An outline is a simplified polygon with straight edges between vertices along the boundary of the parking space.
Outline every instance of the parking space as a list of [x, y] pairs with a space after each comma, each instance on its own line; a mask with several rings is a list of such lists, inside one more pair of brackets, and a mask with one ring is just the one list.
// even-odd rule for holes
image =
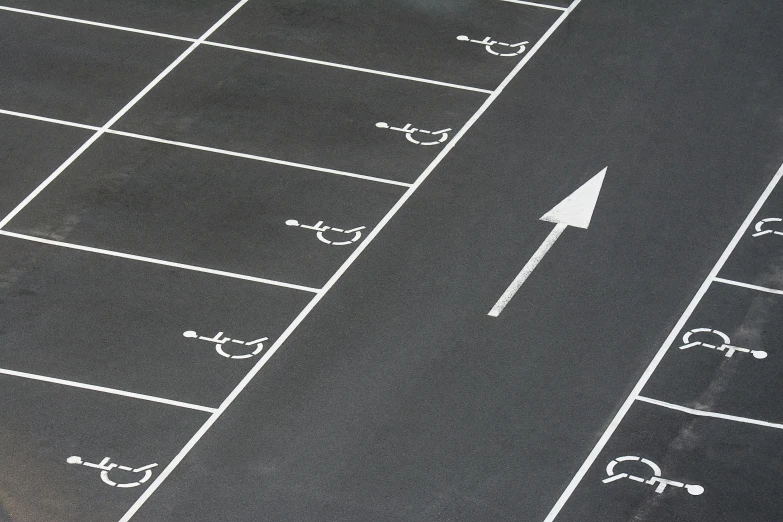
[[0, 32], [4, 49], [0, 55], [0, 70], [5, 71], [0, 77], [0, 108], [88, 124], [103, 125], [180, 54], [189, 43], [103, 28], [70, 23], [0, 10]]
[[312, 297], [311, 293], [102, 255], [4, 237], [0, 239], [0, 300], [3, 349], [0, 353], [0, 368], [100, 386], [216, 408], [296, 316]]
[[195, 2], [161, 2], [154, 0], [103, 0], [96, 2], [89, 0], [2, 0], [0, 6], [34, 11], [46, 14], [82, 19], [90, 21], [170, 34], [197, 38], [210, 27], [235, 5], [235, 0], [210, 0]]
[[779, 385], [783, 370], [783, 353], [780, 342], [783, 337], [783, 324], [780, 320], [783, 309], [783, 296], [775, 295], [730, 285], [713, 284], [671, 347], [642, 392], [643, 396], [697, 409], [778, 423], [783, 422], [783, 391]]
[[731, 257], [721, 271], [720, 277], [739, 282], [758, 286], [783, 292], [783, 190], [775, 190], [762, 208], [751, 226], [738, 244]]
[[[117, 129], [126, 131], [306, 164], [411, 183], [486, 99], [484, 94], [229, 50], [201, 46], [118, 122]], [[418, 133], [401, 131], [407, 124]]]
[[405, 188], [397, 186], [129, 138], [104, 136], [7, 225], [6, 230], [101, 248], [312, 287], [321, 287], [401, 196]]
[[0, 157], [3, 166], [0, 178], [0, 215], [5, 216], [81, 145], [92, 133], [87, 130], [58, 126], [36, 121], [17, 118], [0, 114]]
[[336, 2], [332, 0], [308, 0], [299, 2], [257, 2], [248, 4], [211, 37], [212, 41], [280, 53], [491, 90], [497, 86], [525, 53], [555, 21], [562, 11], [495, 0], [463, 0], [455, 2], [392, 0], [375, 0], [358, 2]]
[[18, 522], [60, 521], [65, 522], [102, 522], [118, 520], [206, 419], [207, 413], [13, 377], [0, 374], [0, 444], [4, 449], [0, 454], [0, 488], [3, 492], [0, 504], [0, 519]]
[[633, 406], [612, 438], [604, 448], [556, 520], [563, 522], [582, 522], [586, 521], [623, 522], [631, 520], [681, 522], [708, 522], [767, 521], [770, 514], [783, 512], [783, 498], [778, 494], [783, 484], [780, 473], [783, 462], [783, 430], [718, 419], [697, 417], [637, 401]]

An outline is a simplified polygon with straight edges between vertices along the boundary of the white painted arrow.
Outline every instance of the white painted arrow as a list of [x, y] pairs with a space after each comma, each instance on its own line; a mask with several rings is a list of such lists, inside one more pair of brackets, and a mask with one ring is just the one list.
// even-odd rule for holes
[[489, 316], [498, 317], [499, 315], [566, 228], [570, 226], [587, 229], [589, 225], [602, 185], [608, 166], [593, 177], [539, 219], [557, 224], [489, 312]]

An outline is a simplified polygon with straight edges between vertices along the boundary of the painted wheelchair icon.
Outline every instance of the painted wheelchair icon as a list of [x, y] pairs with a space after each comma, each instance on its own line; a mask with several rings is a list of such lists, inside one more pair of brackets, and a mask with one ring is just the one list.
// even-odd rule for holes
[[[152, 476], [152, 469], [159, 464], [155, 463], [136, 468], [112, 463], [109, 457], [105, 457], [100, 463], [92, 463], [84, 461], [80, 456], [71, 456], [65, 460], [69, 464], [83, 465], [84, 466], [101, 470], [100, 477], [103, 482], [110, 486], [120, 488], [131, 488], [139, 486], [149, 481]], [[109, 475], [114, 469], [129, 473], [142, 473], [141, 477], [137, 477], [136, 480], [128, 482], [119, 482], [111, 479]]]
[[465, 35], [457, 36], [457, 40], [482, 45], [484, 45], [487, 52], [496, 56], [507, 57], [518, 56], [524, 53], [529, 42], [525, 41], [514, 44], [507, 43], [494, 40], [488, 36], [482, 40], [474, 40]]
[[[678, 349], [683, 350], [698, 346], [701, 346], [723, 352], [726, 357], [732, 357], [734, 353], [738, 352], [743, 353], [750, 353], [755, 359], [763, 359], [768, 356], [767, 352], [759, 350], [753, 350], [741, 347], [731, 345], [729, 336], [720, 331], [708, 328], [696, 328], [686, 332], [683, 336], [682, 340], [683, 344]], [[701, 337], [703, 334], [707, 334], [718, 337], [722, 344], [714, 344], [702, 341], [692, 341], [693, 336]]]
[[[355, 243], [360, 239], [362, 235], [361, 231], [365, 229], [365, 225], [346, 230], [341, 228], [326, 226], [323, 221], [319, 221], [314, 225], [305, 225], [296, 220], [292, 219], [286, 221], [286, 225], [317, 231], [316, 237], [322, 242], [334, 246], [343, 246]], [[324, 234], [329, 231], [341, 234], [347, 234], [348, 238], [342, 235], [342, 240], [338, 240], [332, 236], [328, 237]]]
[[[655, 491], [657, 494], [663, 493], [667, 486], [683, 488], [691, 495], [696, 496], [703, 494], [705, 490], [702, 486], [694, 484], [686, 484], [682, 482], [662, 478], [662, 470], [656, 463], [642, 457], [636, 456], [621, 456], [610, 461], [606, 468], [607, 478], [603, 479], [602, 483], [607, 484], [618, 480], [625, 479], [648, 485], [656, 486]], [[617, 465], [626, 462], [638, 462], [647, 466], [652, 471], [652, 476], [648, 479], [639, 476], [624, 472], [618, 473], [616, 469]]]
[[[377, 122], [376, 127], [383, 129], [387, 129], [404, 133], [407, 140], [413, 144], [425, 146], [432, 146], [442, 144], [448, 140], [449, 132], [453, 129], [447, 128], [436, 131], [431, 131], [414, 127], [409, 123], [402, 127], [394, 127], [385, 122]], [[417, 138], [416, 132], [425, 136]]]

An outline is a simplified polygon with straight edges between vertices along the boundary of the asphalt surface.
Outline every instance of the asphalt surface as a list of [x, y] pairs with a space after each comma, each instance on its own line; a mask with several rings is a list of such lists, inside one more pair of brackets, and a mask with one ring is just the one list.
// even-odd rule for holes
[[[262, 50], [266, 53], [200, 44], [22, 208], [17, 206], [96, 132], [236, 4], [220, 0], [187, 3], [18, 0], [1, 5], [175, 35], [182, 40], [0, 10], [0, 218], [11, 214], [0, 235], [0, 519], [17, 522], [79, 521], [544, 521], [584, 463], [783, 162], [783, 4], [758, 0], [629, 2], [582, 0], [445, 157], [440, 152], [564, 11], [495, 0], [347, 2], [248, 1], [210, 36], [210, 41]], [[752, 235], [759, 230], [781, 230], [781, 206], [783, 187], [774, 189], [648, 380], [556, 516], [557, 521], [769, 522], [783, 519], [781, 370], [782, 234]], [[486, 314], [553, 227], [538, 218], [606, 166], [608, 171], [588, 230], [568, 228], [497, 319]], [[499, 57], [459, 35], [528, 45], [517, 57]], [[730, 356], [717, 333], [695, 332], [690, 339], [711, 343], [682, 348], [688, 330], [717, 329], [741, 349]], [[444, 131], [443, 143], [416, 145], [434, 136], [378, 126]], [[408, 189], [413, 192], [387, 224], [384, 218]], [[420, 186], [409, 187], [432, 164], [437, 166]]]

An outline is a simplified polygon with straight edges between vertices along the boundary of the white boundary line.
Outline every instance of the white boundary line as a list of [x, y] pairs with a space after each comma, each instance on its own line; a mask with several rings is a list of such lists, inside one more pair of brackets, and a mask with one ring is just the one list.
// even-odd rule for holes
[[0, 368], [0, 375], [5, 375], [46, 382], [61, 385], [94, 391], [137, 399], [206, 412], [213, 413], [218, 410], [214, 408], [188, 403], [142, 394], [131, 392], [100, 386], [93, 385], [67, 380], [40, 375]]
[[[494, 91], [486, 89], [439, 81], [418, 77], [359, 67], [291, 55], [245, 47], [202, 40], [201, 44], [239, 51], [304, 62], [319, 65], [343, 69], [423, 83], [464, 90], [489, 94]], [[170, 39], [195, 43], [202, 39], [196, 39], [163, 33], [138, 29], [133, 28], [50, 14], [36, 11], [0, 6], [0, 10], [82, 24]], [[554, 8], [564, 10], [566, 8]]]
[[[410, 183], [327, 168], [304, 164], [262, 156], [194, 144], [112, 129], [103, 129], [104, 133], [187, 148], [225, 155], [308, 170], [381, 183], [405, 187], [411, 187]], [[51, 118], [25, 113], [0, 109], [0, 114], [67, 126], [97, 131], [101, 131], [100, 127]]]
[[740, 240], [744, 235], [765, 202], [783, 176], [783, 164], [767, 186], [710, 272], [658, 351], [653, 359], [597, 443], [568, 485], [546, 518], [544, 522], [553, 522], [557, 516], [600, 453], [646, 384], [668, 350], [680, 333], [696, 307], [703, 297]]
[[318, 289], [310, 287], [252, 276], [180, 263], [163, 260], [92, 247], [48, 239], [8, 231], [0, 230], [0, 236], [5, 236], [50, 245], [126, 259], [205, 273], [281, 287], [313, 293], [319, 293]]
[[745, 288], [769, 293], [783, 295], [783, 290], [774, 289], [740, 282], [723, 278], [715, 277], [712, 281], [721, 283]]
[[520, 4], [530, 6], [543, 8], [557, 10], [565, 11], [568, 9], [563, 7], [544, 4], [533, 2], [522, 0], [501, 0], [506, 2]]
[[682, 412], [697, 416], [709, 417], [744, 423], [774, 428], [779, 429], [783, 429], [783, 424], [764, 421], [742, 417], [694, 409], [675, 404], [662, 401], [642, 396], [638, 396], [635, 400]]
[[489, 94], [493, 92], [492, 90], [456, 84], [406, 75], [359, 67], [343, 64], [313, 59], [286, 54], [221, 43], [211, 41], [207, 41], [203, 44], [210, 46], [280, 58], [331, 67], [383, 76], [452, 88], [457, 89]]
[[182, 449], [162, 471], [118, 522], [128, 522], [160, 486], [250, 382], [327, 293], [415, 192], [467, 132], [484, 113], [528, 62], [582, 0], [574, 0], [570, 7], [563, 13], [507, 76], [446, 146], [442, 150], [379, 223], [341, 266], [325, 285], [313, 298], [222, 403], [217, 411], [207, 420]]
[[160, 73], [128, 103], [107, 122], [45, 180], [4, 218], [0, 223], [0, 230], [51, 183], [106, 131], [113, 125], [161, 81], [205, 40], [245, 4], [249, 0], [240, 0], [237, 4], [199, 38], [195, 41], [168, 66]]

